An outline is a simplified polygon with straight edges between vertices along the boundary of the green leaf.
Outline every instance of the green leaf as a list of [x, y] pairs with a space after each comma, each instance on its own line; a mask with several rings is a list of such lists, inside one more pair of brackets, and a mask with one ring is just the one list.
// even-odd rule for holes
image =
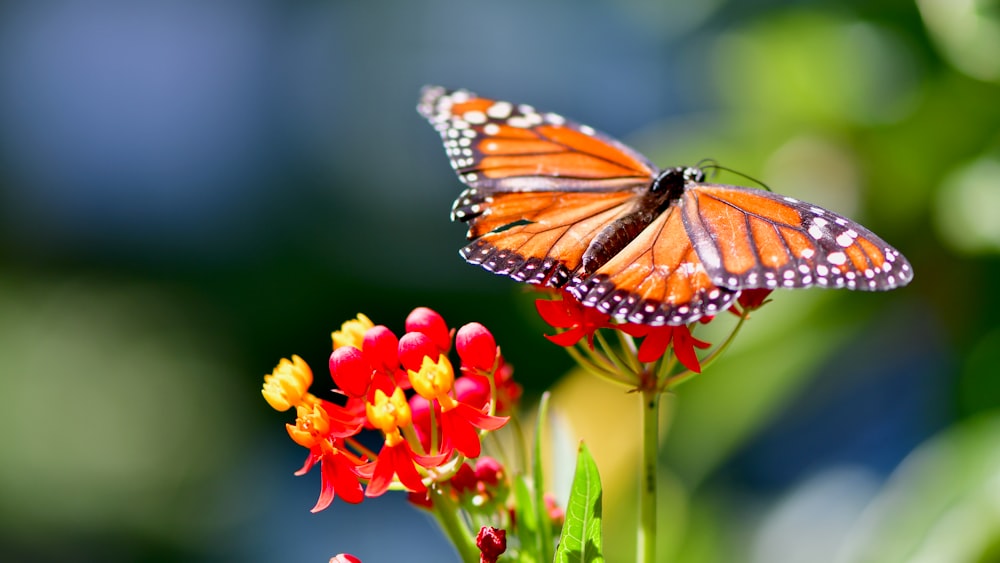
[[585, 444], [581, 441], [574, 478], [566, 512], [566, 516], [555, 559], [559, 563], [582, 562], [592, 563], [604, 561], [602, 550], [602, 491], [598, 469]]

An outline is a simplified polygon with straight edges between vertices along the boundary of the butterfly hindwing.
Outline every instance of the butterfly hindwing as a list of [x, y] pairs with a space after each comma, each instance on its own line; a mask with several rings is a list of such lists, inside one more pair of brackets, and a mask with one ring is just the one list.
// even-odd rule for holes
[[622, 250], [590, 276], [574, 278], [566, 288], [584, 304], [610, 314], [619, 321], [653, 325], [676, 325], [689, 323], [707, 315], [713, 315], [728, 308], [738, 295], [739, 290], [717, 287], [711, 280], [685, 231], [680, 211], [673, 206], [659, 216]]

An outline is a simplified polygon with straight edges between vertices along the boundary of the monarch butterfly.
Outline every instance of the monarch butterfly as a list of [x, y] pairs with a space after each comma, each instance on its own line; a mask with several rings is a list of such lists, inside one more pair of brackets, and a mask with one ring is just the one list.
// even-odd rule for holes
[[705, 173], [697, 167], [658, 168], [637, 151], [606, 135], [554, 113], [540, 112], [531, 106], [479, 97], [470, 91], [425, 86], [417, 110], [438, 130], [459, 179], [468, 186], [453, 204], [451, 219], [469, 223], [469, 244], [459, 252], [468, 262], [522, 282], [564, 289], [584, 304], [622, 321], [656, 326], [686, 324], [729, 308], [742, 290], [757, 288], [841, 287], [870, 291], [889, 290], [909, 283], [913, 268], [899, 252], [860, 224], [818, 206], [763, 190], [705, 182]]

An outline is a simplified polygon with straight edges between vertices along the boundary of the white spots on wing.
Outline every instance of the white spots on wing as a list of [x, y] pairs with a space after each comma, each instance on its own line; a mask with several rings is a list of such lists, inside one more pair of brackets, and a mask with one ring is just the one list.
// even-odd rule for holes
[[507, 124], [513, 127], [520, 128], [527, 128], [531, 126], [531, 123], [523, 116], [515, 116], [507, 119]]
[[791, 197], [785, 196], [783, 196], [783, 200], [790, 203], [797, 203], [800, 201], [796, 199]]
[[495, 123], [487, 123], [483, 128], [484, 133], [489, 136], [493, 136], [497, 135], [500, 131], [500, 126]]
[[505, 119], [509, 117], [513, 109], [513, 105], [509, 102], [499, 101], [490, 106], [486, 111], [486, 115], [493, 119]]
[[579, 131], [589, 136], [592, 136], [596, 134], [596, 132], [592, 127], [585, 125], [580, 125], [579, 127]]
[[846, 233], [842, 233], [836, 237], [836, 241], [839, 246], [846, 248], [853, 244], [853, 239]]
[[486, 123], [487, 117], [485, 113], [481, 111], [477, 110], [471, 110], [463, 113], [463, 119], [469, 123], [476, 125], [480, 125]]
[[811, 248], [806, 248], [801, 251], [800, 257], [806, 259], [811, 259], [815, 255], [815, 251]]
[[842, 265], [846, 263], [847, 258], [845, 253], [838, 251], [832, 252], [827, 256], [827, 261], [835, 265]]
[[565, 124], [565, 118], [559, 114], [551, 113], [546, 113], [544, 117], [545, 117], [545, 121], [551, 124], [559, 126]]
[[824, 234], [824, 232], [821, 228], [814, 224], [808, 228], [808, 232], [811, 237], [818, 240], [822, 238]]

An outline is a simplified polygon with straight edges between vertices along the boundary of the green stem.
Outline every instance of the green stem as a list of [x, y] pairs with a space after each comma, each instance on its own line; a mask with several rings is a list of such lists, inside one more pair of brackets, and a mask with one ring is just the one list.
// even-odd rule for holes
[[475, 561], [479, 559], [480, 552], [475, 543], [475, 535], [478, 531], [472, 532], [460, 517], [459, 508], [447, 495], [434, 490], [432, 494], [433, 512], [442, 530], [457, 550], [462, 561]]
[[654, 563], [656, 559], [656, 536], [657, 468], [659, 414], [659, 393], [654, 389], [647, 389], [642, 391], [642, 456], [640, 465], [639, 522], [637, 529], [637, 563]]

